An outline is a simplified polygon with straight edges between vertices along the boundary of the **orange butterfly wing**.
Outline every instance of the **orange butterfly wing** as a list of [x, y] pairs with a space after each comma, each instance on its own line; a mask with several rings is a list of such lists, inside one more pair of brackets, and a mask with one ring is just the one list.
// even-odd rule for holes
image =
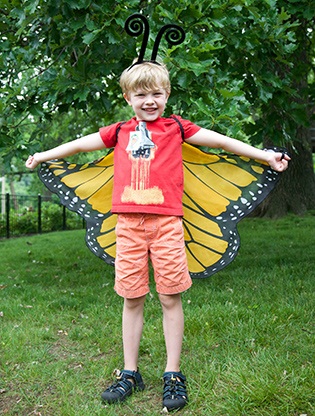
[[[189, 271], [193, 278], [202, 278], [210, 276], [228, 265], [235, 257], [240, 246], [240, 239], [237, 229], [237, 223], [252, 211], [271, 192], [281, 175], [262, 162], [233, 155], [219, 155], [203, 152], [192, 146], [184, 143], [182, 148], [184, 176], [184, 186], [183, 203], [184, 215], [183, 222]], [[52, 192], [56, 193], [67, 208], [80, 214], [87, 221], [86, 244], [91, 251], [109, 264], [114, 265], [116, 248], [115, 235], [116, 215], [111, 215], [111, 203], [113, 184], [113, 152], [98, 161], [83, 165], [70, 164], [62, 160], [43, 163], [39, 171], [39, 177]]]

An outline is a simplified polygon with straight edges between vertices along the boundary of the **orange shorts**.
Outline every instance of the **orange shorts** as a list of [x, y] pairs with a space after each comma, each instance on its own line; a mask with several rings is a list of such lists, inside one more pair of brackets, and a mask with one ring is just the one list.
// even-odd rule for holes
[[149, 293], [149, 256], [153, 267], [157, 293], [165, 294], [178, 294], [188, 289], [192, 283], [188, 270], [185, 248], [182, 218], [177, 216], [169, 216], [150, 214], [135, 214], [118, 214], [117, 218], [116, 233], [117, 238], [116, 243], [116, 253], [115, 268], [116, 272], [115, 285], [116, 292], [121, 296], [127, 298], [137, 298]]

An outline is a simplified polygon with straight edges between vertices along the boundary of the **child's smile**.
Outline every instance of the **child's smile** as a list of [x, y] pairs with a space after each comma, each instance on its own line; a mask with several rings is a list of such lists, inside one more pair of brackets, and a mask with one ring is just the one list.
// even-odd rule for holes
[[136, 90], [135, 92], [131, 92], [128, 97], [125, 93], [124, 96], [129, 105], [133, 107], [137, 120], [150, 121], [154, 121], [163, 113], [168, 99], [168, 95], [164, 88], [159, 88], [161, 89], [153, 90], [148, 92], [141, 89]]

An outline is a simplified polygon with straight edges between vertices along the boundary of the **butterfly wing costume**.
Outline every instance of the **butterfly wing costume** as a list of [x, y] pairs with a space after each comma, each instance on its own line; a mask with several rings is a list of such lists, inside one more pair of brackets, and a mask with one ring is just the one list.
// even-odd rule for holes
[[[237, 223], [254, 209], [269, 193], [280, 178], [280, 174], [272, 170], [268, 165], [261, 162], [232, 155], [218, 155], [204, 152], [184, 142], [182, 148], [182, 156], [184, 176], [184, 185], [182, 202], [184, 215], [183, 223], [189, 272], [193, 278], [202, 278], [210, 276], [225, 267], [236, 257], [240, 244], [240, 239], [237, 229]], [[63, 205], [82, 216], [86, 222], [86, 244], [93, 253], [109, 264], [114, 265], [116, 252], [115, 235], [116, 215], [111, 213], [112, 201], [114, 164], [113, 151], [106, 156], [95, 162], [82, 165], [72, 164], [63, 160], [43, 162], [38, 172], [40, 178], [50, 190], [58, 195]], [[144, 35], [138, 59], [128, 70], [134, 66], [146, 62], [144, 56], [149, 36], [149, 25], [145, 16], [136, 13], [126, 20], [125, 29], [130, 36]], [[158, 48], [163, 34], [170, 45], [178, 45], [184, 41], [185, 33], [179, 25], [169, 24], [161, 28], [155, 40], [150, 62], [160, 65], [156, 60]], [[150, 153], [150, 148], [155, 145], [147, 138], [146, 152]]]
[[[280, 178], [280, 174], [262, 162], [233, 155], [220, 155], [204, 152], [184, 142], [182, 148], [184, 176], [183, 208], [184, 212], [183, 222], [188, 266], [192, 278], [205, 278], [226, 267], [235, 257], [240, 246], [240, 239], [236, 224], [247, 215], [265, 199]], [[113, 151], [106, 156], [94, 162], [82, 165], [69, 163], [63, 160], [43, 162], [38, 172], [39, 177], [49, 190], [58, 195], [62, 204], [70, 210], [78, 213], [86, 222], [86, 244], [93, 253], [109, 264], [114, 265], [116, 248], [115, 243], [115, 235], [116, 215], [111, 213], [111, 204], [114, 170]]]

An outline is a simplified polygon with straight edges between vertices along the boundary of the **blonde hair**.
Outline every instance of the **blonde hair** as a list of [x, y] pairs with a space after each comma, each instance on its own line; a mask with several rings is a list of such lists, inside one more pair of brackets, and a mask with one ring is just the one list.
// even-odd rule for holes
[[163, 63], [143, 62], [143, 63], [135, 65], [124, 70], [120, 78], [120, 83], [123, 93], [128, 96], [130, 92], [134, 92], [140, 89], [146, 92], [162, 88], [166, 90], [167, 94], [170, 94], [170, 84], [169, 73], [166, 67]]

